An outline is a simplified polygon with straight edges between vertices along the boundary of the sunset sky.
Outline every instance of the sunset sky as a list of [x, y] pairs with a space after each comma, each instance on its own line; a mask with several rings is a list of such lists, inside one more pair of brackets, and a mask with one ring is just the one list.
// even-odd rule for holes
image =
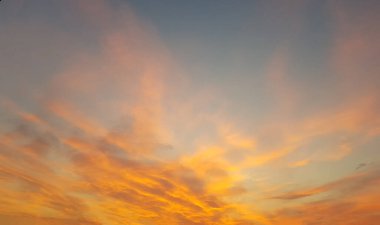
[[0, 225], [376, 225], [380, 224], [380, 2], [376, 0], [31, 0], [2, 0], [0, 4]]

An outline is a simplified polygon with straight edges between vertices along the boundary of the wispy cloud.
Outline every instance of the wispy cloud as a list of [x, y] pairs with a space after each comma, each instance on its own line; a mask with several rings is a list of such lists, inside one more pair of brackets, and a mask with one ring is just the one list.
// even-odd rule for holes
[[[370, 224], [380, 220], [378, 213], [380, 194], [376, 188], [380, 181], [377, 163], [363, 164], [377, 142], [380, 124], [376, 71], [373, 63], [378, 53], [376, 47], [370, 48], [378, 35], [374, 23], [377, 13], [361, 19], [352, 19], [352, 9], [339, 1], [328, 4], [335, 20], [332, 52], [325, 56], [332, 68], [326, 68], [338, 82], [335, 93], [341, 97], [338, 102], [328, 99], [319, 108], [310, 103], [317, 99], [311, 98], [304, 83], [298, 82], [295, 67], [297, 58], [292, 35], [283, 35], [287, 40], [274, 47], [264, 66], [261, 83], [267, 103], [264, 115], [248, 114], [258, 122], [248, 123], [249, 118], [238, 118], [241, 110], [249, 110], [240, 99], [231, 99], [243, 108], [230, 107], [228, 98], [217, 90], [219, 83], [201, 88], [195, 84], [163, 43], [155, 28], [138, 16], [134, 10], [123, 3], [117, 8], [105, 1], [69, 1], [70, 13], [80, 25], [53, 35], [64, 39], [78, 33], [78, 48], [72, 48], [68, 58], [56, 65], [47, 59], [40, 67], [54, 67], [44, 79], [44, 85], [36, 86], [27, 97], [23, 93], [4, 95], [0, 103], [0, 224], [126, 224], [182, 224], [187, 225], [294, 224]], [[291, 19], [294, 31], [300, 32], [302, 13], [312, 1], [300, 2], [287, 8], [284, 4], [280, 7]], [[331, 175], [319, 176], [309, 185], [315, 171], [326, 171], [325, 164], [332, 167]], [[52, 33], [57, 30], [47, 23], [43, 27]], [[91, 31], [91, 42], [81, 36]], [[48, 35], [42, 32], [39, 36], [48, 39]], [[342, 172], [344, 166], [352, 170]], [[369, 84], [361, 76], [370, 79]], [[355, 161], [352, 157], [362, 155]], [[297, 15], [289, 15], [289, 10]]]

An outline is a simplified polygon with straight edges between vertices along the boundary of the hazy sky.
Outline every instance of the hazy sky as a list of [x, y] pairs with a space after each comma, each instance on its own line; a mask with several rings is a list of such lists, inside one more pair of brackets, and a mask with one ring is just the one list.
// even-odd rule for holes
[[0, 4], [0, 224], [59, 225], [83, 224], [110, 225], [287, 225], [380, 225], [380, 51], [380, 2], [376, 0], [141, 0], [2, 0]]

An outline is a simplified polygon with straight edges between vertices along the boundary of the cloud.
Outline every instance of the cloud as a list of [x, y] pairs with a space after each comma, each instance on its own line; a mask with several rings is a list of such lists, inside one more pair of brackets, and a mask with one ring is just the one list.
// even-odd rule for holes
[[[35, 224], [174, 224], [230, 225], [245, 224], [315, 224], [332, 221], [336, 224], [370, 223], [377, 220], [379, 192], [374, 188], [379, 184], [379, 171], [360, 173], [319, 186], [284, 192], [287, 182], [280, 179], [290, 178], [307, 165], [317, 162], [331, 163], [345, 159], [370, 139], [376, 138], [378, 107], [375, 91], [359, 94], [354, 98], [344, 99], [341, 104], [297, 117], [292, 116], [303, 106], [301, 89], [292, 80], [289, 71], [292, 54], [285, 48], [276, 51], [268, 64], [267, 79], [277, 106], [273, 113], [255, 127], [239, 124], [237, 119], [222, 111], [225, 100], [209, 89], [197, 93], [178, 72], [176, 63], [160, 40], [159, 35], [127, 6], [114, 10], [104, 1], [71, 1], [72, 7], [83, 25], [93, 32], [92, 48], [80, 47], [71, 51], [70, 59], [46, 80], [47, 87], [37, 90], [40, 94], [27, 104], [17, 100], [4, 101], [2, 105], [10, 119], [8, 126], [1, 127], [0, 146], [0, 224], [18, 223]], [[362, 48], [362, 41], [356, 46], [355, 41], [337, 42], [333, 61], [336, 71], [347, 72], [341, 65], [355, 61], [351, 51]], [[281, 202], [269, 213], [259, 207], [262, 198], [271, 202]], [[334, 142], [314, 151], [315, 144], [324, 142], [325, 136], [331, 137]], [[359, 58], [374, 54], [360, 50]], [[342, 214], [337, 216], [336, 209], [342, 210]], [[259, 175], [261, 180], [251, 179]], [[239, 109], [230, 109], [232, 114]], [[277, 183], [276, 172], [280, 178]]]
[[295, 167], [302, 167], [308, 165], [310, 162], [311, 161], [307, 159], [303, 159], [305, 160], [296, 161], [289, 164], [289, 166], [294, 168]]
[[88, 221], [81, 219], [62, 219], [38, 217], [29, 216], [21, 215], [0, 215], [0, 224], [27, 224], [25, 223], [32, 225], [64, 225], [76, 223], [76, 224], [91, 225], [99, 225], [99, 223], [96, 223]]
[[[1, 135], [1, 167], [0, 192], [3, 197], [1, 201], [0, 213], [3, 219], [0, 224], [5, 221], [41, 224], [68, 224], [72, 223], [93, 224], [121, 224], [127, 221], [131, 224], [165, 224], [169, 222], [173, 224], [235, 224], [244, 221], [254, 221], [249, 214], [240, 212], [240, 204], [232, 204], [225, 200], [223, 193], [229, 196], [244, 192], [244, 188], [234, 184], [235, 178], [211, 158], [204, 160], [209, 166], [204, 170], [195, 166], [199, 164], [178, 160], [170, 160], [158, 154], [163, 145], [170, 145], [171, 136], [168, 125], [164, 123], [167, 109], [163, 107], [168, 88], [165, 83], [173, 67], [165, 50], [156, 38], [154, 32], [146, 26], [128, 9], [121, 14], [111, 9], [102, 1], [92, 3], [81, 1], [79, 5], [90, 25], [97, 26], [99, 47], [93, 54], [84, 49], [72, 52], [73, 60], [49, 80], [50, 87], [41, 91], [45, 94], [36, 99], [32, 108], [21, 109], [16, 103], [8, 103], [8, 112], [16, 121], [10, 131]], [[255, 144], [237, 132], [224, 130], [226, 145], [242, 148], [251, 148]], [[206, 174], [214, 174], [219, 182], [213, 186]], [[219, 190], [221, 195], [212, 191]]]
[[355, 192], [359, 192], [364, 190], [370, 186], [376, 185], [380, 180], [379, 171], [376, 170], [371, 172], [355, 174], [333, 182], [317, 187], [298, 191], [286, 193], [282, 195], [275, 196], [272, 198], [276, 199], [289, 200], [294, 200], [315, 195], [318, 195], [322, 193], [331, 192], [336, 192], [340, 195], [351, 195], [355, 193]]
[[331, 194], [322, 199], [315, 200], [294, 206], [285, 207], [270, 215], [272, 224], [315, 224], [332, 223], [340, 225], [347, 224], [372, 224], [377, 223], [380, 219], [378, 214], [379, 206], [376, 202], [380, 194], [376, 187], [379, 183], [379, 170], [373, 170], [366, 173], [359, 173], [319, 187], [312, 189], [289, 193], [275, 197], [284, 200], [295, 200], [327, 192], [330, 192]]
[[362, 169], [363, 168], [367, 166], [369, 164], [365, 163], [360, 163], [360, 165], [359, 163], [355, 169], [356, 170]]

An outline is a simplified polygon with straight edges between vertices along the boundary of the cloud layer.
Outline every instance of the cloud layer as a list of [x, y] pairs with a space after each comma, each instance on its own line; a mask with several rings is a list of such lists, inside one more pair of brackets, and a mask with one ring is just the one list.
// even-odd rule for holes
[[[7, 16], [22, 12], [28, 13], [30, 26], [38, 29], [33, 31], [22, 23], [25, 17], [13, 22], [6, 21], [0, 30], [8, 33], [0, 39], [7, 50], [16, 56], [22, 56], [23, 46], [38, 52], [40, 40], [48, 40], [37, 61], [30, 56], [20, 61], [21, 69], [13, 65], [7, 67], [0, 76], [11, 88], [6, 87], [1, 92], [0, 113], [0, 224], [48, 224], [53, 225], [76, 224], [138, 225], [151, 224], [216, 225], [267, 225], [356, 224], [371, 225], [380, 222], [380, 192], [377, 187], [380, 182], [378, 148], [380, 121], [378, 117], [380, 110], [376, 60], [380, 50], [374, 44], [379, 34], [376, 23], [379, 14], [364, 3], [357, 9], [341, 1], [327, 1], [322, 8], [328, 12], [333, 31], [328, 52], [325, 56], [325, 68], [304, 74], [297, 55], [296, 38], [285, 35], [286, 40], [271, 48], [261, 75], [254, 79], [266, 90], [252, 90], [252, 95], [262, 95], [268, 106], [263, 114], [250, 113], [248, 118], [237, 116], [249, 108], [242, 99], [227, 95], [222, 90], [227, 90], [223, 83], [201, 85], [165, 43], [153, 22], [145, 21], [129, 5], [94, 1], [71, 1], [67, 4], [49, 3], [60, 19], [48, 22], [38, 12], [42, 5], [32, 6], [24, 0], [8, 4]], [[291, 21], [295, 33], [302, 36], [309, 24], [298, 21], [314, 2], [308, 1], [287, 7], [281, 6], [284, 18]], [[329, 74], [325, 81], [317, 75], [322, 70]], [[29, 40], [13, 39], [24, 35], [36, 36]], [[71, 11], [69, 16], [63, 13], [56, 7]], [[326, 92], [330, 99], [324, 99], [322, 92]]]

